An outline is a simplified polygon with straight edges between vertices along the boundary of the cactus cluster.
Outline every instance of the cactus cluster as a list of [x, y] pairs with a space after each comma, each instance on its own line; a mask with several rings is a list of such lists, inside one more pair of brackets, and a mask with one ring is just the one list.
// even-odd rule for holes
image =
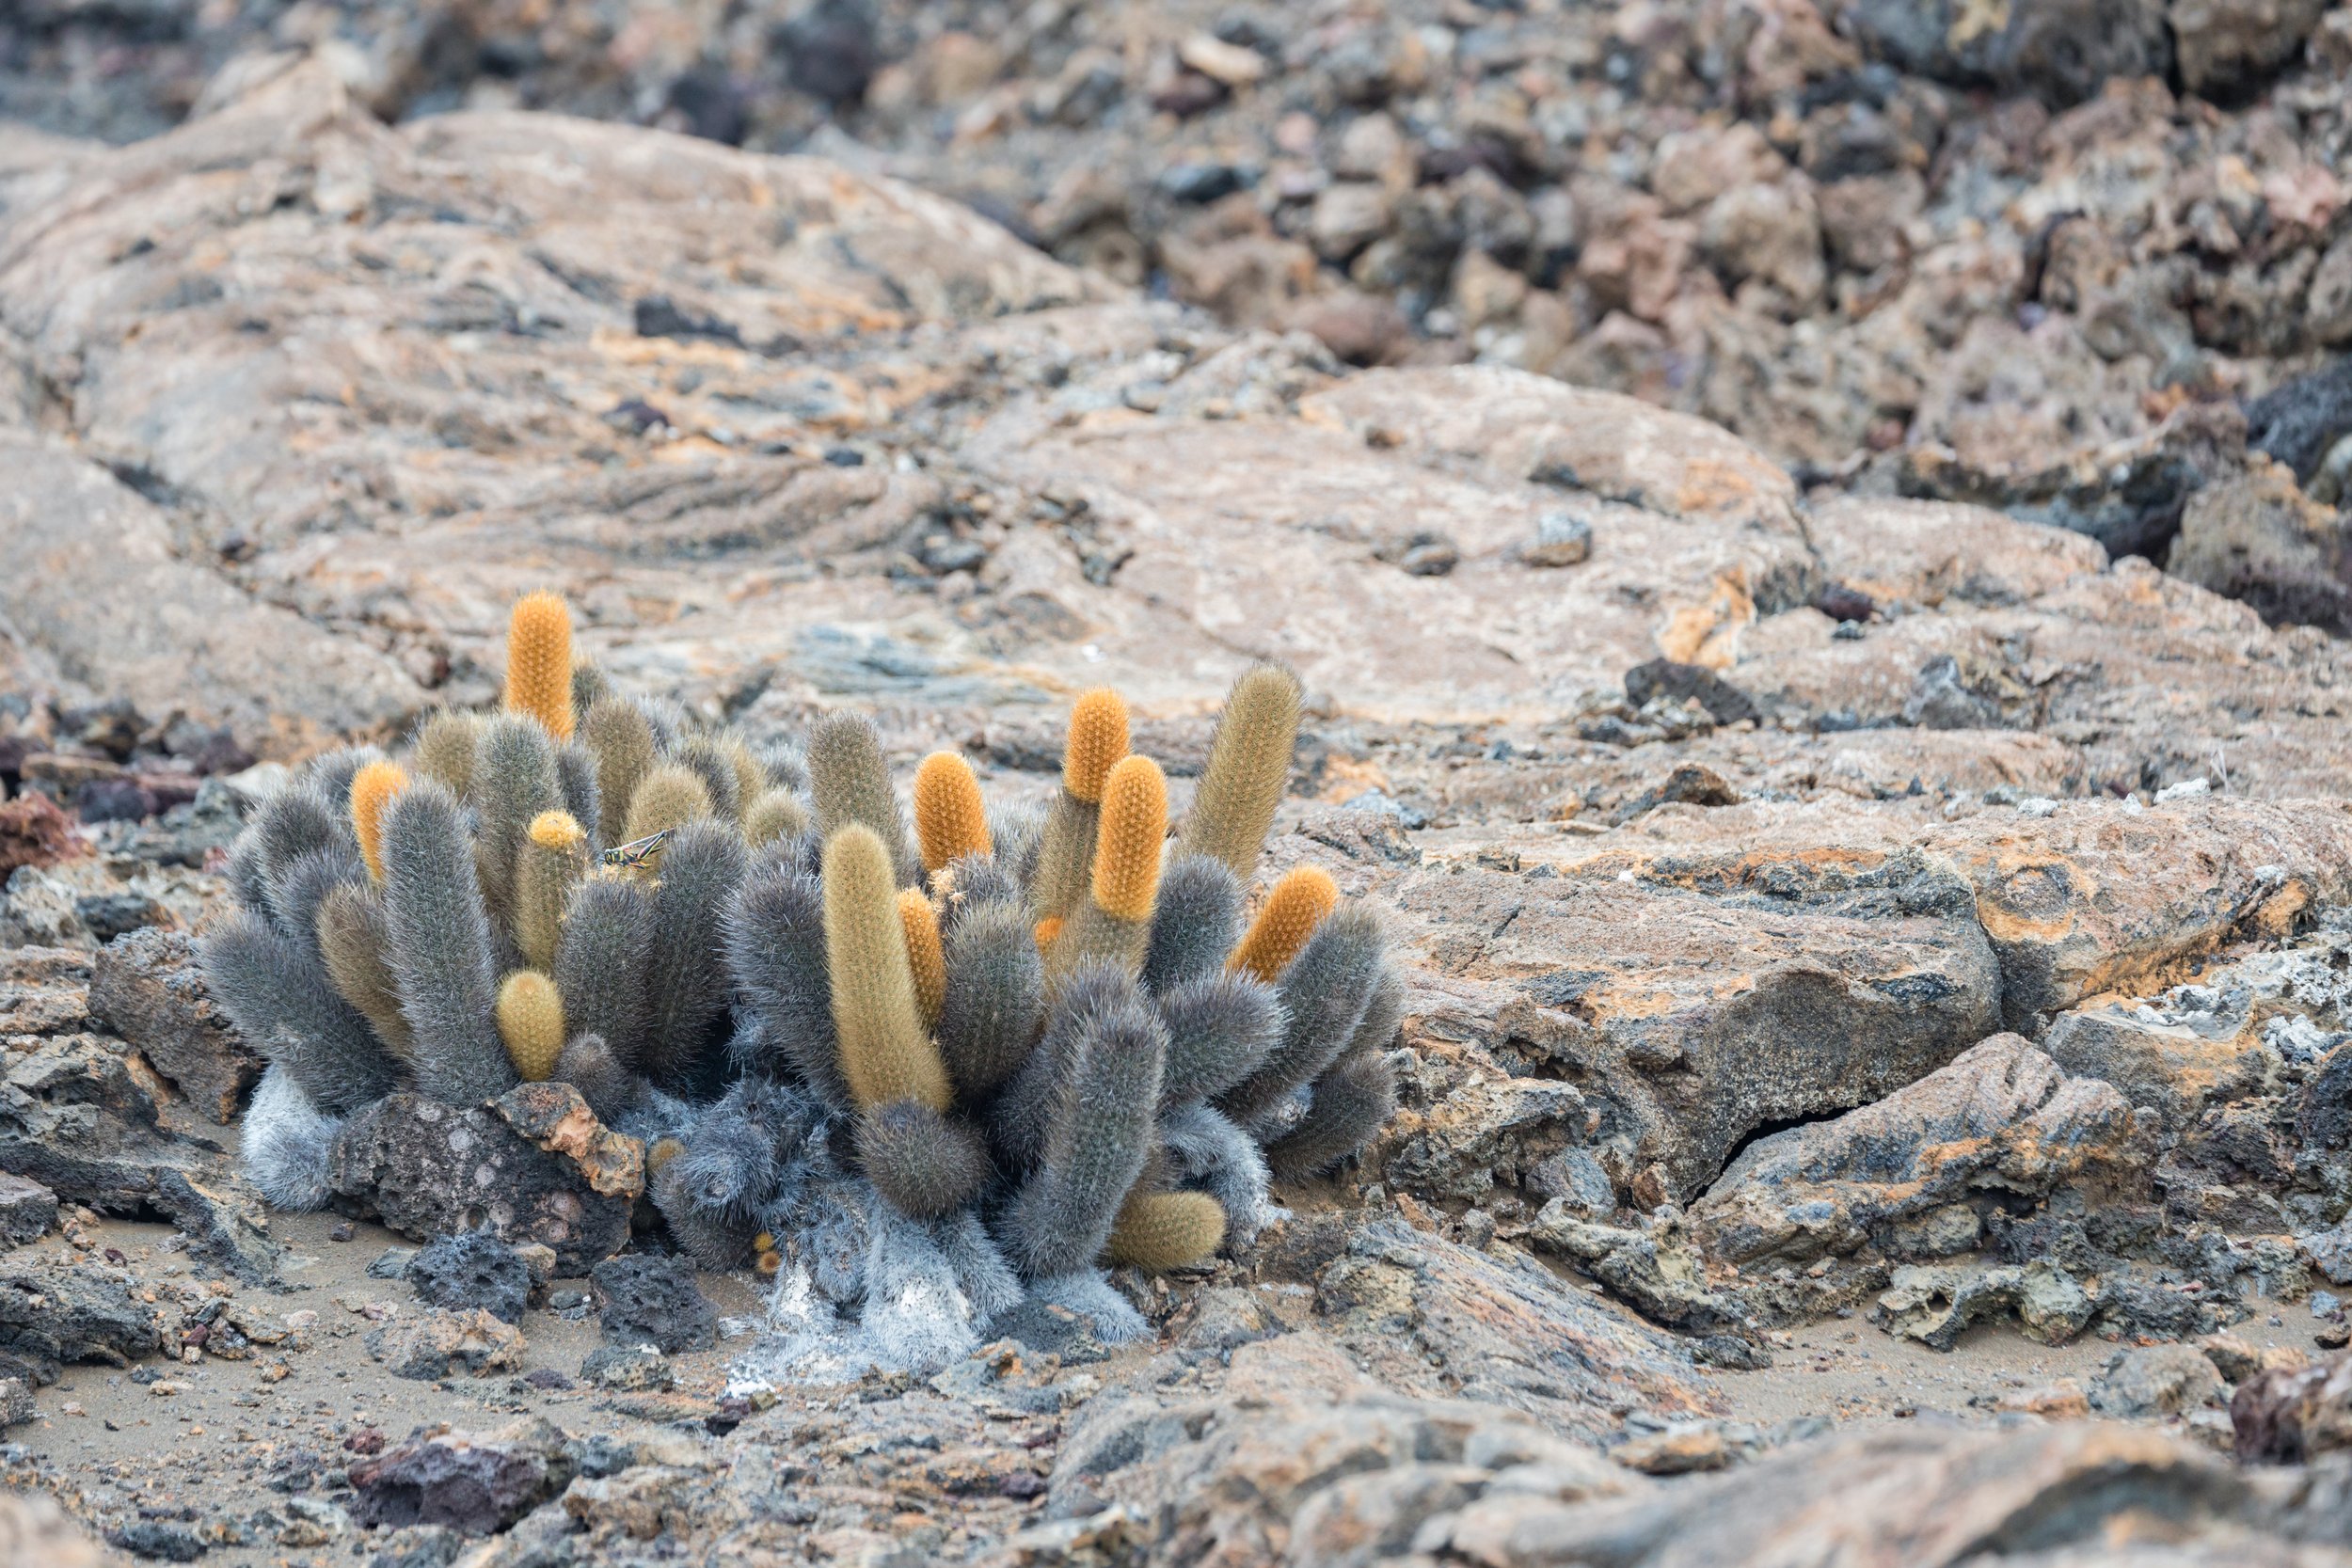
[[607, 1124], [646, 1141], [650, 1196], [677, 1242], [706, 1264], [778, 1274], [778, 1323], [817, 1331], [846, 1307], [910, 1361], [950, 1318], [970, 1329], [1031, 1294], [1088, 1310], [1105, 1331], [1134, 1314], [1101, 1283], [1100, 1264], [1182, 1268], [1266, 1223], [1269, 1174], [1311, 1175], [1350, 1155], [1393, 1111], [1392, 1044], [1403, 997], [1375, 921], [1316, 869], [1292, 870], [1253, 901], [1252, 877], [1291, 764], [1300, 690], [1287, 670], [1256, 666], [1232, 689], [1193, 803], [1172, 841], [1162, 769], [1129, 748], [1125, 705], [1111, 691], [1087, 692], [1074, 705], [1058, 794], [1043, 813], [990, 813], [965, 759], [936, 752], [914, 774], [911, 831], [872, 724], [849, 713], [818, 721], [801, 751], [765, 752], [672, 705], [620, 697], [593, 666], [574, 667], [564, 606], [541, 594], [515, 607], [502, 712], [436, 714], [401, 762], [358, 749], [321, 758], [259, 813], [230, 862], [239, 908], [204, 939], [203, 959], [222, 1005], [273, 1063], [246, 1129], [247, 1161], [273, 1202], [305, 1208], [326, 1201], [323, 1148], [344, 1117], [397, 1088], [473, 1105], [528, 1079], [570, 1082]]

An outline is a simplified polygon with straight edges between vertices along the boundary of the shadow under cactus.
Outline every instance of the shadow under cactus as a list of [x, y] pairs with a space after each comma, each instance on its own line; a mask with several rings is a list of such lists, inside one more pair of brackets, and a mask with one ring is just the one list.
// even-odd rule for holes
[[203, 945], [205, 969], [233, 1021], [271, 1059], [243, 1133], [248, 1170], [278, 1206], [363, 1208], [413, 1233], [478, 1227], [550, 1244], [576, 1266], [626, 1246], [640, 1196], [699, 1265], [773, 1275], [771, 1334], [746, 1360], [747, 1375], [811, 1380], [934, 1366], [977, 1345], [990, 1323], [1028, 1301], [1073, 1311], [1106, 1343], [1141, 1334], [1144, 1322], [1104, 1268], [1182, 1269], [1250, 1239], [1276, 1213], [1268, 1183], [1346, 1160], [1392, 1114], [1400, 989], [1376, 922], [1316, 871], [1293, 872], [1254, 903], [1249, 882], [1288, 774], [1300, 705], [1296, 679], [1276, 665], [1251, 669], [1231, 693], [1194, 808], [1172, 838], [1161, 769], [1129, 750], [1126, 707], [1108, 690], [1077, 700], [1058, 797], [1041, 818], [989, 814], [969, 764], [938, 752], [914, 775], [911, 831], [871, 723], [845, 713], [819, 721], [802, 752], [766, 752], [663, 702], [630, 700], [572, 657], [561, 601], [535, 594], [516, 609], [505, 712], [435, 715], [403, 761], [354, 749], [317, 760], [258, 815], [231, 858], [239, 909]]

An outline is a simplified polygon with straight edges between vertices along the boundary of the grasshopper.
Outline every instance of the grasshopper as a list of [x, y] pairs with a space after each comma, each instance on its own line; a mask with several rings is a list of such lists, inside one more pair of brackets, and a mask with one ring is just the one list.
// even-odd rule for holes
[[647, 836], [606, 849], [598, 856], [600, 864], [609, 867], [627, 869], [645, 865], [660, 850], [675, 830], [665, 829]]

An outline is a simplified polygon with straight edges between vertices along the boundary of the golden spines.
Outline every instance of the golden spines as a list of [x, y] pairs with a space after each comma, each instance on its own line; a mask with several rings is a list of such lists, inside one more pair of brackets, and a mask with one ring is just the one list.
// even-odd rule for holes
[[677, 764], [660, 764], [645, 773], [633, 793], [625, 827], [623, 842], [632, 842], [715, 816], [707, 786], [696, 772]]
[[1223, 1239], [1227, 1218], [1221, 1206], [1206, 1193], [1185, 1192], [1132, 1193], [1121, 1208], [1107, 1245], [1110, 1261], [1157, 1273], [1186, 1266], [1210, 1257]]
[[946, 965], [936, 911], [928, 897], [918, 890], [905, 889], [898, 894], [898, 903], [918, 1011], [927, 1031], [936, 1028], [946, 988]]
[[970, 764], [960, 754], [943, 750], [927, 756], [918, 768], [914, 783], [914, 802], [915, 824], [925, 868], [934, 876], [961, 855], [990, 852], [992, 846], [980, 788]]
[[745, 841], [754, 847], [797, 836], [808, 829], [808, 814], [795, 796], [786, 790], [769, 789], [753, 800], [743, 814], [742, 829]]
[[1270, 983], [1276, 980], [1302, 949], [1317, 927], [1340, 902], [1340, 891], [1331, 878], [1318, 867], [1298, 866], [1284, 875], [1274, 886], [1265, 903], [1229, 959], [1228, 968]]
[[1180, 851], [1203, 854], [1221, 860], [1247, 882], [1252, 876], [1267, 832], [1284, 793], [1300, 715], [1302, 693], [1297, 677], [1280, 665], [1261, 662], [1244, 674], [1232, 688], [1216, 730], [1209, 758], [1180, 834]]
[[558, 595], [545, 592], [529, 594], [516, 601], [510, 619], [504, 707], [535, 718], [557, 741], [568, 740], [573, 735], [571, 624], [568, 609]]
[[461, 800], [469, 798], [474, 759], [482, 725], [480, 715], [443, 708], [432, 716], [419, 728], [414, 745], [414, 762], [420, 772], [441, 783]]
[[378, 760], [363, 766], [353, 776], [348, 797], [353, 825], [369, 875], [373, 881], [381, 884], [385, 874], [382, 847], [382, 818], [387, 806], [408, 785], [408, 774], [395, 763]]
[[1168, 822], [1167, 786], [1161, 768], [1148, 757], [1130, 754], [1111, 768], [1104, 784], [1091, 879], [1092, 902], [1105, 914], [1121, 922], [1149, 922], [1155, 903]]
[[553, 1071], [564, 1044], [564, 1009], [555, 984], [546, 974], [533, 970], [519, 970], [509, 974], [501, 987], [496, 1003], [496, 1019], [499, 1032], [518, 1075], [526, 1082], [546, 1081]]
[[574, 886], [589, 866], [586, 830], [566, 811], [548, 811], [533, 818], [519, 857], [516, 875], [516, 937], [527, 963], [537, 969], [552, 972], [563, 919]]
[[1100, 801], [1109, 772], [1129, 750], [1129, 713], [1124, 702], [1116, 691], [1106, 688], [1086, 690], [1074, 703], [1066, 744], [1063, 775], [1064, 787], [1081, 801]]
[[853, 822], [835, 831], [825, 844], [822, 859], [823, 920], [832, 1005], [843, 1076], [859, 1108], [869, 1109], [910, 1098], [944, 1112], [952, 1097], [944, 1062], [920, 1016], [892, 857], [880, 835], [865, 824]]

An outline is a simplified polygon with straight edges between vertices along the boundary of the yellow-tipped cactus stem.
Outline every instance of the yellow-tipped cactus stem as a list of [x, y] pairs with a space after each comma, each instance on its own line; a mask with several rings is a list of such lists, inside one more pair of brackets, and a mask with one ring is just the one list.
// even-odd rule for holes
[[844, 1080], [860, 1109], [869, 1109], [899, 1100], [912, 1099], [943, 1112], [952, 1097], [944, 1061], [920, 1018], [892, 857], [879, 835], [860, 822], [838, 829], [825, 844], [822, 860], [823, 920], [832, 1005]]
[[1100, 803], [1109, 773], [1128, 751], [1128, 713], [1122, 699], [1106, 688], [1083, 692], [1074, 705], [1065, 750], [1062, 786], [1044, 826], [1032, 883], [1032, 908], [1039, 918], [1067, 918], [1085, 901], [1099, 820]]
[[1168, 824], [1166, 780], [1158, 765], [1143, 755], [1132, 755], [1121, 759], [1110, 771], [1104, 784], [1091, 879], [1092, 902], [1106, 914], [1122, 922], [1148, 922], [1154, 909]]
[[1286, 786], [1300, 714], [1302, 692], [1296, 676], [1279, 665], [1263, 662], [1245, 673], [1232, 688], [1216, 731], [1209, 758], [1180, 835], [1180, 852], [1206, 854], [1223, 862], [1246, 882], [1250, 879]]
[[1060, 917], [1048, 917], [1036, 922], [1033, 933], [1033, 940], [1041, 951], [1048, 951], [1055, 945], [1065, 927], [1066, 921]]
[[1106, 688], [1083, 692], [1074, 704], [1065, 751], [1063, 779], [1064, 788], [1082, 801], [1100, 801], [1109, 773], [1129, 750], [1129, 713], [1124, 702], [1116, 691]]
[[797, 836], [808, 829], [808, 815], [798, 800], [787, 791], [771, 789], [759, 795], [745, 810], [742, 827], [746, 842], [754, 847]]
[[1265, 903], [1229, 959], [1228, 968], [1270, 983], [1276, 980], [1302, 949], [1317, 927], [1340, 903], [1340, 891], [1331, 878], [1318, 867], [1298, 866], [1284, 875], [1274, 886]]
[[1132, 1193], [1121, 1209], [1107, 1245], [1110, 1261], [1152, 1272], [1162, 1272], [1195, 1264], [1212, 1256], [1224, 1237], [1227, 1215], [1213, 1196], [1198, 1192]]
[[649, 1179], [671, 1161], [685, 1152], [683, 1140], [674, 1136], [667, 1136], [659, 1139], [647, 1147], [644, 1156], [644, 1170]]
[[409, 784], [408, 775], [400, 766], [388, 761], [375, 761], [361, 767], [353, 776], [348, 797], [353, 825], [369, 875], [373, 881], [381, 884], [385, 874], [382, 847], [382, 820], [386, 806]]
[[656, 764], [655, 742], [647, 720], [634, 705], [610, 694], [585, 708], [580, 722], [581, 738], [596, 762], [599, 819], [596, 825], [601, 839], [607, 846], [623, 842], [628, 812], [640, 782]]
[[545, 974], [535, 970], [521, 970], [509, 974], [501, 985], [496, 1003], [496, 1018], [500, 1034], [518, 1075], [526, 1082], [546, 1081], [552, 1073], [564, 1044], [564, 1008], [554, 982]]
[[516, 936], [526, 961], [534, 968], [552, 972], [564, 916], [574, 886], [588, 868], [588, 846], [585, 829], [566, 811], [543, 812], [532, 821], [517, 868]]
[[573, 735], [571, 624], [568, 609], [558, 595], [542, 592], [526, 595], [516, 603], [510, 620], [504, 706], [507, 710], [532, 716], [559, 741], [568, 740]]
[[702, 779], [690, 769], [675, 764], [661, 764], [645, 774], [634, 792], [623, 832], [625, 842], [632, 842], [715, 816], [708, 790]]
[[1150, 942], [1150, 925], [1156, 902], [1168, 818], [1166, 781], [1158, 766], [1146, 756], [1131, 755], [1118, 763], [1104, 784], [1089, 896], [1076, 907], [1049, 955], [1049, 971], [1057, 975], [1067, 974], [1089, 958], [1109, 958], [1132, 975], [1139, 972]]
[[898, 902], [918, 1011], [927, 1031], [936, 1029], [946, 989], [946, 958], [936, 912], [929, 898], [916, 889], [901, 890]]
[[969, 763], [956, 752], [941, 751], [925, 757], [915, 776], [914, 798], [915, 824], [925, 868], [935, 876], [961, 855], [990, 853], [992, 845], [979, 784]]

